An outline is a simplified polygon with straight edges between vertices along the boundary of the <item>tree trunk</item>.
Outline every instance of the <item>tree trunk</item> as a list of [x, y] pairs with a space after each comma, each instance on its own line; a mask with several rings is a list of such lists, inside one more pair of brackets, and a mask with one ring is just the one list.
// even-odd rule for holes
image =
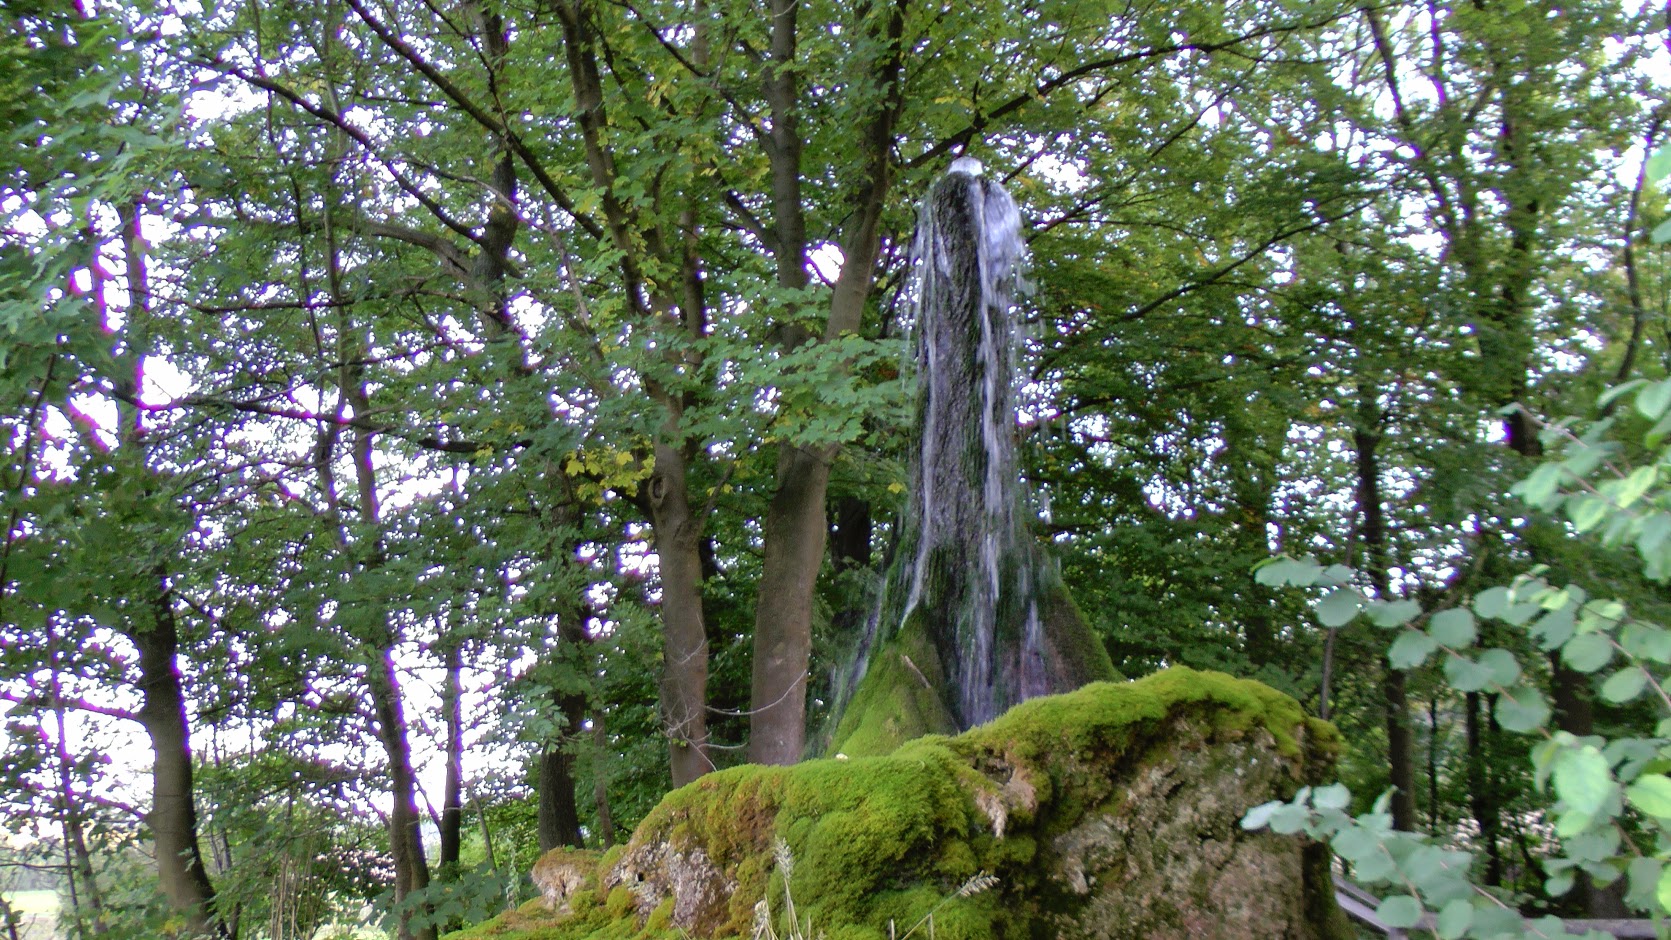
[[[814, 591], [824, 557], [829, 467], [838, 450], [833, 446], [810, 450], [785, 443], [779, 453], [776, 487], [765, 525], [765, 557], [758, 591], [751, 696], [750, 761], [783, 765], [799, 760], [805, 746], [806, 682], [810, 661]], [[896, 5], [876, 39], [880, 52], [873, 69], [878, 86], [891, 89], [864, 126], [859, 142], [866, 156], [853, 212], [841, 243], [844, 262], [834, 288], [824, 337], [827, 341], [860, 330], [880, 248], [879, 221], [890, 183], [889, 155], [900, 106], [900, 38], [903, 28], [902, 10]], [[772, 68], [765, 91], [773, 118], [773, 138], [767, 149], [773, 171], [774, 249], [780, 285], [794, 290], [807, 284], [805, 222], [800, 193], [802, 143], [797, 130], [796, 47], [797, 0], [772, 0]], [[807, 338], [791, 329], [784, 344], [793, 347]]]
[[537, 834], [539, 847], [543, 852], [559, 846], [584, 847], [578, 811], [573, 771], [574, 757], [566, 743], [542, 752], [538, 760], [537, 780], [538, 800]]
[[608, 739], [603, 715], [600, 710], [593, 715], [593, 730], [595, 750], [593, 776], [593, 796], [599, 830], [598, 834], [600, 847], [609, 848], [615, 844], [616, 836], [608, 795]]
[[706, 690], [708, 674], [708, 644], [702, 608], [701, 520], [693, 513], [687, 489], [685, 454], [665, 441], [657, 443], [655, 471], [649, 483], [649, 498], [661, 586], [660, 614], [663, 625], [663, 663], [661, 697], [663, 732], [668, 736], [672, 781], [675, 788], [689, 783], [715, 768], [709, 757], [706, 718]]
[[1500, 834], [1500, 812], [1492, 779], [1489, 773], [1486, 734], [1482, 712], [1482, 696], [1475, 691], [1465, 695], [1465, 721], [1470, 805], [1485, 850], [1487, 862], [1483, 878], [1485, 885], [1496, 887], [1501, 885], [1504, 871]]
[[443, 654], [445, 679], [441, 700], [446, 737], [446, 760], [443, 802], [439, 823], [439, 852], [437, 863], [442, 872], [449, 875], [456, 874], [461, 852], [463, 783], [462, 760], [463, 755], [462, 676], [462, 647], [457, 638], [446, 638]]
[[[1353, 433], [1357, 481], [1356, 486], [1359, 520], [1358, 536], [1364, 552], [1364, 567], [1378, 598], [1391, 600], [1387, 560], [1387, 531], [1379, 480], [1377, 449], [1381, 441], [1380, 426], [1382, 419], [1372, 385], [1359, 385], [1359, 422]], [[1381, 659], [1383, 697], [1388, 745], [1389, 781], [1394, 790], [1391, 806], [1395, 829], [1413, 831], [1416, 823], [1414, 737], [1409, 722], [1405, 673], [1393, 668], [1383, 655]]]
[[58, 780], [57, 810], [64, 840], [65, 872], [71, 910], [80, 940], [86, 937], [89, 926], [93, 935], [104, 935], [108, 928], [103, 899], [87, 845], [81, 805], [74, 786], [74, 761], [67, 744], [66, 711], [59, 700], [59, 683], [55, 661], [52, 682], [56, 723], [56, 749]]
[[801, 758], [805, 745], [807, 680], [811, 649], [811, 619], [816, 581], [824, 557], [827, 532], [823, 501], [829, 477], [829, 464], [821, 455], [785, 445], [779, 454], [778, 485], [765, 520], [765, 567], [772, 575], [769, 581], [763, 574], [757, 602], [750, 721], [749, 761], [762, 764], [792, 764]]
[[[367, 665], [367, 685], [377, 725], [377, 733], [388, 763], [392, 807], [389, 820], [390, 858], [394, 871], [394, 903], [398, 908], [405, 899], [426, 889], [429, 884], [429, 871], [421, 836], [422, 816], [418, 808], [416, 778], [412, 762], [397, 673], [392, 653], [386, 650]], [[436, 940], [439, 931], [435, 925], [426, 921], [421, 927], [413, 927], [409, 911], [400, 915], [397, 934], [401, 940]]]
[[197, 936], [226, 935], [214, 915], [214, 891], [201, 855], [193, 778], [193, 760], [181, 678], [177, 667], [178, 627], [167, 593], [168, 586], [161, 572], [153, 572], [153, 628], [130, 635], [138, 651], [140, 689], [143, 699], [138, 714], [153, 751], [152, 808], [145, 818], [154, 840], [159, 883], [172, 909], [186, 919], [190, 931]]

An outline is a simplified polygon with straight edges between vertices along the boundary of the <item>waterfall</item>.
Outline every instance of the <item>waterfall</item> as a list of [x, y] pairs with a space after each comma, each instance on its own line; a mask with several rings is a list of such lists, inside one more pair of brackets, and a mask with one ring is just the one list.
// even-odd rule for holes
[[1013, 302], [1023, 283], [1027, 254], [1018, 207], [1000, 185], [983, 177], [978, 161], [960, 157], [930, 190], [922, 205], [913, 250], [914, 276], [909, 288], [916, 394], [915, 448], [910, 461], [907, 507], [900, 520], [900, 537], [869, 645], [889, 638], [913, 617], [919, 618], [937, 650], [948, 687], [944, 696], [960, 726], [984, 723], [1017, 702], [1052, 690], [1046, 667], [1039, 592], [1042, 559], [1033, 538], [1031, 513], [1015, 456], [1017, 363], [1020, 337]]

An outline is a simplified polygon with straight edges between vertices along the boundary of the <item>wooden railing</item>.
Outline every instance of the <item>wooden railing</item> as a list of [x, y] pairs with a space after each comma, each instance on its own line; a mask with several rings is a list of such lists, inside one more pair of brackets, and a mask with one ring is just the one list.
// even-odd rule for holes
[[[1412, 934], [1433, 936], [1433, 915], [1427, 914], [1415, 928], [1396, 928], [1388, 925], [1374, 914], [1381, 901], [1362, 888], [1339, 875], [1334, 875], [1337, 902], [1348, 917], [1375, 933], [1393, 940], [1404, 940]], [[1651, 920], [1585, 920], [1576, 919], [1564, 921], [1567, 933], [1581, 936], [1592, 931], [1599, 931], [1623, 940], [1651, 940], [1659, 936]]]

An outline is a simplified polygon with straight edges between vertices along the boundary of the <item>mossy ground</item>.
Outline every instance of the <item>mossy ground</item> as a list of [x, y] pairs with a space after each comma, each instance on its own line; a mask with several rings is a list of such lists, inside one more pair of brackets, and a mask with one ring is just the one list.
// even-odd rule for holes
[[[1134, 682], [1093, 684], [1075, 692], [1026, 702], [991, 723], [956, 737], [927, 735], [881, 757], [813, 760], [791, 767], [740, 767], [707, 776], [665, 798], [600, 874], [598, 891], [572, 897], [573, 914], [559, 922], [528, 907], [454, 936], [455, 940], [656, 940], [668, 936], [744, 937], [752, 925], [755, 903], [767, 896], [781, 913], [784, 884], [771, 850], [775, 839], [785, 840], [795, 860], [790, 884], [799, 912], [831, 940], [882, 940], [891, 921], [901, 933], [978, 871], [994, 872], [1001, 881], [995, 892], [955, 899], [935, 911], [936, 938], [1026, 936], [1092, 902], [1046, 881], [1061, 869], [1060, 847], [1081, 836], [1089, 819], [1141, 827], [1157, 810], [1124, 807], [1125, 791], [1166, 776], [1170, 793], [1201, 775], [1227, 778], [1207, 796], [1217, 804], [1211, 837], [1216, 845], [1248, 837], [1225, 824], [1247, 807], [1227, 804], [1285, 796], [1332, 760], [1333, 728], [1305, 716], [1295, 701], [1258, 683], [1180, 668]], [[1242, 771], [1218, 764], [1245, 752], [1264, 762], [1256, 793], [1242, 793], [1232, 779]], [[1178, 844], [1145, 848], [1148, 853], [1181, 851]]]

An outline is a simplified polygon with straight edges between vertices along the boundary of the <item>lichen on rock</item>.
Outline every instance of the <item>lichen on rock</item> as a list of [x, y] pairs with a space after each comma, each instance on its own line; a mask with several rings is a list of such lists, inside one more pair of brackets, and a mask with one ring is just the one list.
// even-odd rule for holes
[[[1134, 682], [1092, 684], [1075, 692], [1027, 701], [990, 723], [955, 737], [929, 735], [881, 757], [817, 760], [790, 767], [741, 767], [709, 775], [665, 797], [622, 850], [601, 864], [594, 884], [565, 894], [570, 909], [531, 923], [528, 913], [478, 927], [467, 936], [551, 940], [679, 935], [709, 938], [749, 935], [755, 904], [765, 897], [781, 912], [785, 886], [772, 846], [781, 838], [796, 860], [789, 884], [800, 915], [831, 940], [880, 940], [934, 911], [934, 937], [1194, 938], [1330, 938], [1348, 935], [1332, 897], [1326, 848], [1238, 827], [1245, 809], [1324, 779], [1338, 742], [1330, 725], [1305, 716], [1295, 701], [1255, 682], [1177, 668]], [[997, 888], [971, 897], [953, 897], [960, 885], [982, 870], [998, 876]]]

